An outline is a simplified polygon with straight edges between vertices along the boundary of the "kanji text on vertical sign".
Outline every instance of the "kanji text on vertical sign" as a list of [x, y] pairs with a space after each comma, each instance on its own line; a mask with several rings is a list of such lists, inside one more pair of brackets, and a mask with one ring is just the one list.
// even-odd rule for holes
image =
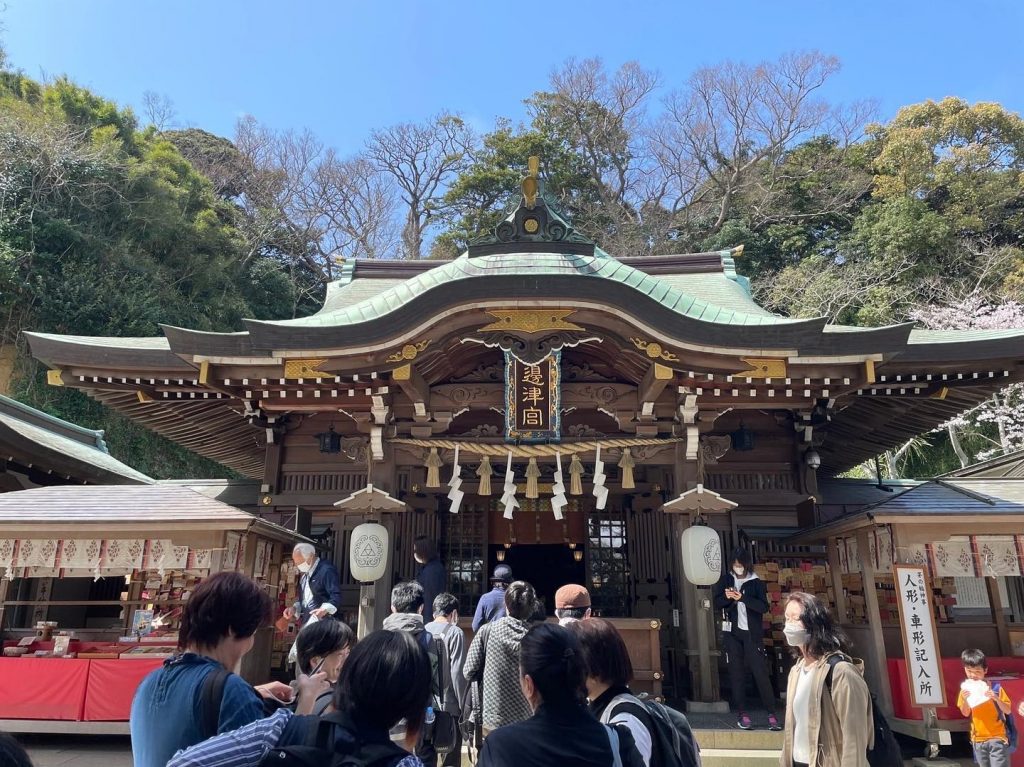
[[918, 706], [945, 706], [946, 702], [929, 580], [925, 568], [920, 566], [896, 564], [894, 568], [894, 581], [898, 597], [901, 634], [903, 640], [912, 704]]
[[554, 351], [536, 364], [526, 364], [506, 350], [506, 439], [527, 442], [541, 442], [558, 441], [560, 437], [560, 352]]

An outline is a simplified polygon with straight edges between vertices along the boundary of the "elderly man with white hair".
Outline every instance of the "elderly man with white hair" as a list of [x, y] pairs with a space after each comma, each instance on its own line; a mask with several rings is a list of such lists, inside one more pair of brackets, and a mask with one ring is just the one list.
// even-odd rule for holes
[[304, 626], [314, 619], [319, 620], [337, 613], [342, 598], [339, 573], [333, 563], [318, 558], [315, 547], [306, 543], [299, 543], [293, 548], [292, 557], [300, 573], [298, 599], [294, 605], [285, 609], [284, 616], [287, 620], [297, 619], [300, 627]]

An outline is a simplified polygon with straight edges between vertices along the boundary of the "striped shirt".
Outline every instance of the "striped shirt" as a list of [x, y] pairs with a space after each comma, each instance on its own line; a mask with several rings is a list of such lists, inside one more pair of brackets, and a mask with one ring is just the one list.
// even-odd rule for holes
[[[219, 735], [177, 753], [168, 763], [167, 767], [256, 767], [279, 742], [286, 726], [293, 714], [289, 709], [280, 709], [270, 716], [230, 732]], [[397, 767], [423, 767], [422, 763], [415, 755], [410, 755], [398, 762]]]

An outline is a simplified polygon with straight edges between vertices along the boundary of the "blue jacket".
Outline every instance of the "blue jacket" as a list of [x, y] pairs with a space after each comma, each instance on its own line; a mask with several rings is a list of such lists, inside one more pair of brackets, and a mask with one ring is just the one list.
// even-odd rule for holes
[[[310, 576], [310, 586], [313, 596], [314, 605], [313, 609], [317, 609], [325, 603], [330, 603], [340, 612], [342, 605], [342, 596], [339, 572], [333, 563], [320, 558]], [[302, 576], [300, 573], [298, 588], [298, 601], [300, 617], [300, 626], [304, 625], [309, 616], [302, 604], [303, 600]]]
[[439, 559], [435, 558], [421, 566], [415, 579], [422, 587], [424, 591], [424, 609], [423, 614], [425, 622], [431, 622], [433, 615], [433, 604], [435, 597], [447, 590], [447, 577], [445, 569]]
[[[210, 658], [190, 653], [165, 660], [164, 665], [146, 676], [137, 690], [131, 707], [130, 728], [134, 767], [165, 767], [177, 751], [199, 743], [203, 739], [199, 708], [202, 684], [208, 674], [221, 667], [220, 663]], [[252, 687], [237, 675], [230, 675], [225, 684], [221, 706], [218, 733], [228, 732], [261, 719], [264, 715], [262, 700]]]
[[491, 591], [481, 597], [477, 605], [472, 624], [473, 631], [477, 632], [482, 625], [495, 621], [506, 615], [505, 600], [505, 590], [495, 585]]

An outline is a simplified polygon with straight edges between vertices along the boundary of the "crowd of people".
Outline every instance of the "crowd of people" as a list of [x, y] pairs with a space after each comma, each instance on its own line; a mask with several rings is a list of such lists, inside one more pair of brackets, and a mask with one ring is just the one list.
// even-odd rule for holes
[[[478, 600], [471, 643], [459, 625], [459, 599], [444, 590], [444, 574], [432, 542], [416, 539], [415, 555], [427, 577], [395, 585], [383, 628], [357, 640], [351, 628], [336, 617], [340, 596], [336, 570], [307, 547], [296, 547], [300, 599], [285, 615], [303, 622], [295, 643], [295, 681], [251, 686], [236, 674], [257, 630], [273, 621], [271, 599], [255, 581], [234, 572], [217, 573], [198, 586], [182, 612], [178, 653], [144, 679], [133, 701], [130, 724], [135, 767], [239, 767], [314, 764], [390, 767], [461, 766], [464, 752], [480, 767], [584, 767], [687, 767], [700, 764], [699, 747], [683, 714], [632, 692], [633, 668], [625, 642], [612, 622], [593, 616], [590, 595], [584, 586], [569, 583], [555, 592], [554, 621], [548, 619], [533, 587], [501, 563], [492, 574], [493, 589]], [[859, 661], [849, 654], [849, 645], [820, 598], [802, 592], [785, 596], [785, 637], [796, 658], [787, 685], [784, 724], [777, 720], [759, 628], [769, 603], [745, 552], [739, 549], [715, 593], [715, 605], [724, 612], [723, 633], [740, 728], [753, 727], [744, 699], [747, 676], [752, 677], [769, 714], [768, 728], [783, 730], [780, 767], [855, 767], [903, 763], [898, 746], [874, 704]], [[987, 661], [981, 650], [966, 650], [962, 657], [966, 678], [957, 705], [969, 719], [976, 763], [987, 767], [1009, 765], [1013, 703], [1002, 688], [986, 681]], [[0, 764], [27, 767], [31, 762], [14, 739], [0, 735]]]

